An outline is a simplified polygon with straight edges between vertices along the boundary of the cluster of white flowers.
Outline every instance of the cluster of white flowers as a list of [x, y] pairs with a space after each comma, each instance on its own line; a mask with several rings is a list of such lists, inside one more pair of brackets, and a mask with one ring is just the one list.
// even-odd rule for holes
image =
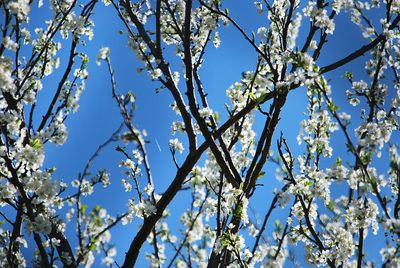
[[145, 200], [141, 202], [136, 204], [130, 203], [129, 210], [130, 208], [130, 213], [134, 214], [135, 215], [140, 218], [148, 217], [157, 212], [155, 207], [150, 200]]
[[218, 48], [219, 47], [221, 43], [220, 36], [218, 32], [215, 32], [214, 38], [213, 39], [213, 43], [215, 47], [216, 48]]
[[152, 79], [159, 79], [157, 78], [161, 77], [162, 73], [161, 69], [157, 68], [156, 69], [150, 70], [149, 73]]
[[13, 51], [14, 51], [15, 53], [18, 48], [18, 44], [12, 40], [9, 36], [7, 36], [3, 39], [3, 43], [5, 47], [5, 48]]
[[213, 115], [213, 110], [208, 107], [206, 107], [199, 110], [200, 117], [201, 116], [203, 118], [207, 118]]
[[377, 217], [379, 212], [378, 207], [371, 199], [361, 200], [363, 199], [359, 199], [352, 202], [346, 212], [345, 219], [346, 217], [346, 223], [350, 226], [350, 230], [353, 232], [357, 231], [362, 228], [365, 229], [372, 225], [373, 233], [376, 234], [379, 228], [377, 221]]
[[326, 230], [328, 232], [323, 235], [324, 239], [324, 243], [329, 249], [329, 254], [332, 258], [336, 260], [336, 265], [341, 265], [339, 264], [346, 265], [349, 261], [349, 260], [353, 255], [355, 250], [355, 246], [353, 242], [353, 238], [352, 233], [344, 228], [341, 224], [336, 222], [327, 223]]
[[181, 142], [176, 138], [175, 139], [171, 139], [169, 142], [169, 147], [174, 151], [179, 151], [177, 152], [182, 153], [184, 149], [184, 148]]
[[26, 168], [26, 170], [35, 170], [41, 167], [42, 167], [45, 156], [44, 155], [43, 146], [39, 140], [35, 140], [29, 144], [28, 144], [18, 150], [18, 151], [15, 156], [18, 163]]
[[334, 19], [330, 19], [326, 9], [322, 8], [319, 8], [316, 1], [309, 1], [308, 4], [303, 10], [305, 16], [310, 17], [310, 19], [314, 24], [316, 26], [320, 28], [325, 28], [326, 33], [333, 34], [335, 28], [335, 24], [333, 20]]
[[108, 56], [110, 53], [110, 51], [109, 47], [102, 47], [99, 51], [99, 52], [96, 58], [96, 63], [99, 67], [101, 63], [101, 60], [105, 60]]
[[303, 120], [301, 123], [301, 127], [302, 131], [298, 137], [298, 143], [300, 144], [304, 141], [308, 146], [309, 152], [314, 153], [322, 154], [325, 156], [331, 156], [333, 151], [332, 147], [330, 145], [330, 133], [337, 130], [338, 128], [336, 123], [332, 121], [327, 111], [325, 110], [320, 111], [312, 111], [311, 118], [307, 120]]
[[362, 125], [355, 129], [356, 134], [359, 139], [359, 143], [363, 149], [360, 155], [364, 155], [370, 153], [378, 152], [378, 156], [380, 156], [380, 151], [386, 143], [388, 143], [391, 137], [392, 132], [396, 127], [387, 120], [382, 120], [377, 123], [373, 122], [369, 122]]
[[22, 21], [26, 19], [30, 11], [30, 4], [29, 0], [12, 0], [14, 1], [9, 1], [7, 6], [12, 13], [16, 15], [17, 15], [18, 19]]

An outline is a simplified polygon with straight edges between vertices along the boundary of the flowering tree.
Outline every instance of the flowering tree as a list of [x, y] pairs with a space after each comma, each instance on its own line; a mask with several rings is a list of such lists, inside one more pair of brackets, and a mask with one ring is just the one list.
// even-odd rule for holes
[[[94, 24], [91, 17], [98, 4], [96, 0], [85, 1], [69, 0], [49, 1], [5, 0], [0, 3], [2, 9], [0, 57], [0, 197], [2, 224], [0, 231], [0, 267], [36, 266], [45, 267], [61, 266], [66, 267], [91, 266], [98, 254], [106, 265], [113, 266], [117, 248], [123, 253], [121, 267], [134, 267], [145, 244], [150, 244], [146, 257], [152, 267], [280, 267], [290, 262], [299, 267], [298, 257], [316, 266], [343, 267], [381, 266], [397, 268], [400, 264], [400, 192], [400, 159], [397, 153], [400, 109], [399, 50], [400, 2], [395, 0], [376, 1], [326, 0], [309, 1], [287, 0], [255, 2], [254, 12], [266, 20], [254, 33], [242, 27], [229, 12], [229, 1], [209, 0], [102, 1], [120, 19], [128, 38], [128, 44], [152, 80], [170, 93], [174, 100], [170, 107], [176, 114], [169, 143], [175, 175], [168, 180], [169, 186], [162, 192], [156, 188], [146, 147], [146, 135], [134, 124], [135, 95], [118, 93], [109, 47], [100, 49], [96, 62], [107, 66], [111, 81], [112, 97], [120, 109], [122, 125], [100, 146], [78, 177], [67, 181], [53, 179], [54, 168], [45, 168], [44, 159], [48, 143], [63, 145], [68, 135], [65, 123], [70, 113], [78, 111], [78, 102], [88, 76], [88, 56], [82, 52], [84, 47], [90, 47]], [[207, 90], [200, 75], [209, 47], [221, 45], [219, 31], [221, 27], [233, 27], [257, 54], [254, 70], [244, 70], [242, 77], [227, 90], [226, 111], [218, 113], [209, 105]], [[91, 164], [103, 148], [112, 142], [118, 142], [116, 149], [122, 157], [120, 167], [126, 172], [122, 184], [131, 197], [123, 214], [111, 215], [102, 207], [85, 205], [85, 196], [96, 194], [95, 189], [102, 185], [106, 187], [117, 179], [105, 169], [90, 176]], [[345, 11], [359, 28], [365, 40], [355, 51], [324, 66], [319, 64], [319, 56], [330, 52], [323, 48], [335, 32], [335, 17]], [[284, 132], [276, 133], [280, 118], [293, 91], [301, 90], [308, 98], [308, 107], [295, 107], [305, 111], [297, 141], [302, 152], [295, 155]], [[360, 57], [364, 58], [365, 82], [349, 71], [341, 73], [349, 83], [345, 96], [354, 109], [347, 113], [336, 104], [331, 91], [338, 91], [327, 78], [332, 71], [349, 64]], [[50, 6], [52, 13], [44, 28], [33, 29], [29, 17], [31, 6]], [[274, 195], [260, 219], [249, 214], [253, 195], [259, 191]], [[371, 232], [386, 243], [380, 250], [382, 261], [374, 264], [367, 254], [366, 236]], [[182, 188], [192, 192], [186, 210], [181, 216], [169, 212], [169, 205]], [[113, 245], [110, 234], [112, 227], [125, 225], [132, 241], [127, 249]], [[266, 174], [274, 174], [276, 170], [266, 169], [268, 161], [277, 165], [276, 177], [280, 180], [281, 189], [274, 191], [261, 187]], [[62, 73], [55, 88], [45, 90], [50, 97], [48, 102], [40, 96], [44, 78], [51, 77], [61, 65]], [[347, 154], [337, 158], [331, 144], [336, 135]], [[280, 222], [271, 223], [271, 216], [282, 207], [290, 208]], [[167, 224], [178, 218], [183, 226], [182, 233], [171, 233]], [[22, 247], [28, 247], [35, 256], [30, 259]], [[275, 228], [270, 237], [265, 230], [270, 226]], [[60, 64], [60, 51], [68, 55]], [[174, 69], [178, 62], [184, 68]], [[172, 57], [168, 49], [176, 51]]]

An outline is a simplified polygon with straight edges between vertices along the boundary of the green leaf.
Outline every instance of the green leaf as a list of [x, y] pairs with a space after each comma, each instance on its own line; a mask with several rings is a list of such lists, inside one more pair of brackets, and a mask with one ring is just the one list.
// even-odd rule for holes
[[42, 149], [43, 145], [40, 139], [38, 138], [37, 138], [33, 140], [30, 140], [29, 145], [34, 148], [37, 149]]
[[96, 242], [97, 244], [97, 240], [92, 238], [91, 237], [90, 244], [90, 249], [89, 247], [90, 251], [93, 251], [97, 249]]
[[47, 170], [50, 174], [54, 173], [57, 169], [56, 167], [53, 167]]
[[282, 226], [279, 220], [277, 219], [275, 222], [275, 227], [277, 232], [280, 233], [282, 230]]
[[258, 175], [257, 179], [258, 178], [264, 177], [263, 176], [267, 173], [265, 171], [261, 171]]
[[256, 95], [252, 92], [251, 91], [249, 95], [250, 97], [253, 101], [257, 101], [257, 99]]
[[100, 227], [101, 226], [102, 226], [101, 222], [101, 218], [99, 217], [94, 217], [94, 221], [95, 225]]
[[234, 213], [235, 217], [240, 218], [242, 218], [243, 214], [243, 205], [241, 204], [237, 204], [237, 207]]
[[80, 212], [81, 214], [85, 214], [86, 210], [88, 207], [87, 205], [83, 204], [81, 204], [80, 207]]
[[89, 62], [89, 58], [86, 54], [82, 53], [80, 53], [80, 56], [82, 60], [82, 69], [86, 68], [86, 67]]
[[221, 236], [221, 242], [223, 243], [221, 243], [224, 248], [227, 248], [225, 247], [229, 246], [230, 242], [230, 237], [228, 233], [224, 232]]
[[229, 15], [229, 9], [227, 8], [225, 8], [225, 13], [228, 17]]
[[215, 112], [213, 116], [216, 122], [218, 122], [220, 117], [218, 112]]
[[322, 77], [320, 77], [320, 82], [323, 89], [325, 89], [327, 85], [326, 84], [326, 80]]
[[89, 58], [88, 57], [84, 57], [82, 62], [85, 67], [89, 62]]
[[243, 191], [244, 186], [244, 182], [241, 182], [239, 188], [239, 190]]
[[309, 186], [310, 186], [314, 184], [314, 181], [309, 181], [304, 185]]
[[351, 81], [353, 78], [353, 74], [350, 72], [346, 71], [344, 75], [347, 79]]
[[327, 207], [328, 207], [329, 210], [333, 211], [334, 209], [334, 205], [335, 205], [333, 201], [334, 200], [330, 200], [330, 201]]
[[[316, 73], [318, 73], [319, 69], [317, 65], [314, 64], [313, 67], [313, 71]], [[305, 67], [306, 67], [306, 66], [305, 65]]]
[[335, 112], [335, 106], [332, 100], [329, 104], [328, 109], [329, 107], [329, 110], [333, 112], [334, 110]]
[[96, 205], [93, 211], [96, 213], [98, 213], [101, 209], [102, 207], [100, 205]]

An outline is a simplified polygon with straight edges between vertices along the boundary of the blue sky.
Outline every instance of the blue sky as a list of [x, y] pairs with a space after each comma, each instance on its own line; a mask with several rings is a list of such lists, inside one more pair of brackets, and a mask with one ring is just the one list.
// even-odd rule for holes
[[[156, 95], [155, 90], [161, 85], [157, 82], [151, 82], [146, 72], [139, 74], [135, 70], [143, 65], [136, 60], [134, 53], [127, 46], [127, 37], [126, 32], [111, 6], [106, 8], [100, 3], [96, 8], [93, 18], [95, 24], [93, 41], [88, 42], [84, 50], [91, 59], [89, 66], [89, 77], [86, 90], [82, 96], [78, 113], [71, 115], [67, 121], [69, 136], [67, 143], [59, 147], [52, 145], [46, 146], [46, 154], [45, 167], [57, 166], [55, 177], [69, 182], [76, 178], [97, 146], [106, 140], [122, 121], [117, 106], [111, 95], [111, 86], [107, 69], [104, 63], [99, 67], [95, 65], [95, 58], [99, 49], [105, 45], [111, 48], [110, 56], [115, 70], [117, 82], [117, 90], [122, 93], [132, 90], [137, 98], [137, 109], [134, 116], [134, 122], [137, 127], [147, 130], [149, 143], [147, 147], [157, 192], [162, 193], [174, 176], [175, 168], [168, 147], [168, 140], [172, 137], [170, 133], [170, 124], [176, 117], [169, 107], [172, 98], [166, 89]], [[226, 101], [225, 90], [233, 83], [240, 80], [242, 71], [254, 70], [257, 58], [254, 51], [233, 27], [220, 28], [221, 47], [217, 49], [211, 46], [207, 49], [206, 60], [200, 73], [213, 110], [218, 110], [225, 119], [223, 105]], [[118, 164], [122, 157], [115, 150], [116, 143], [105, 149], [92, 167], [92, 173], [105, 168], [111, 173], [111, 185], [109, 189], [96, 188], [96, 194], [83, 201], [92, 206], [99, 204], [107, 208], [112, 214], [125, 212], [126, 203], [131, 194], [124, 193], [120, 180], [123, 176]], [[342, 13], [337, 16], [335, 35], [327, 44], [318, 63], [323, 66], [343, 57], [366, 42], [353, 24], [349, 22], [349, 14]], [[306, 109], [307, 101], [303, 87], [290, 94], [274, 139], [274, 144], [280, 132], [283, 132], [295, 155], [301, 153], [301, 147], [297, 146], [296, 137], [299, 131], [299, 123]], [[332, 79], [332, 90], [335, 101], [346, 111], [353, 113], [358, 110], [350, 107], [345, 98], [345, 90], [349, 88], [348, 82], [342, 77], [344, 71], [352, 70], [357, 79], [365, 76], [362, 67], [366, 58], [362, 58], [325, 76]], [[252, 2], [241, 0], [229, 6], [230, 13], [247, 32], [255, 31], [267, 22], [265, 15], [259, 17]], [[281, 186], [275, 179], [275, 166], [268, 164], [265, 169], [267, 175], [262, 180], [263, 184], [251, 201], [262, 218], [272, 198], [272, 190]], [[118, 251], [118, 262], [123, 261], [123, 254], [128, 247], [137, 230], [137, 219], [133, 224], [126, 226], [118, 226], [111, 232]], [[173, 214], [169, 224], [174, 231], [179, 229], [178, 219], [188, 203], [188, 193], [179, 193], [169, 207]], [[376, 249], [384, 244], [375, 242], [371, 232], [366, 241], [368, 255], [381, 262]], [[345, 155], [346, 148], [341, 141], [343, 137], [339, 132], [333, 139], [334, 155]], [[46, 79], [41, 101], [48, 98], [57, 80]], [[31, 17], [34, 25], [42, 19], [47, 12], [45, 7], [39, 10], [34, 9]], [[283, 221], [287, 218], [288, 209], [275, 211], [275, 216]], [[138, 268], [147, 266], [142, 254], [138, 263]], [[308, 23], [304, 17], [302, 32], [308, 29]], [[334, 162], [335, 157], [326, 162], [328, 166]], [[256, 122], [257, 130], [263, 122]], [[301, 35], [298, 40], [304, 40], [305, 36]], [[119, 30], [123, 30], [124, 34], [118, 34]], [[272, 224], [267, 233], [272, 231]], [[303, 259], [300, 253], [298, 259]], [[292, 264], [287, 262], [287, 268]]]

